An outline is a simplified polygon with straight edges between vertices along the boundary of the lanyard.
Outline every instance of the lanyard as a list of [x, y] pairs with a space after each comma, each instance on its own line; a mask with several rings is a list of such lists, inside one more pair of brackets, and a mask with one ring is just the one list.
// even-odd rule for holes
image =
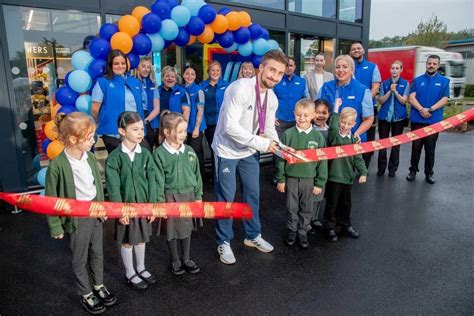
[[263, 105], [261, 104], [260, 91], [259, 85], [258, 82], [258, 76], [256, 76], [256, 83], [255, 87], [256, 97], [256, 105], [258, 113], [259, 133], [260, 135], [264, 135], [265, 131], [266, 112], [267, 110], [267, 102], [268, 90], [266, 91], [264, 100]]

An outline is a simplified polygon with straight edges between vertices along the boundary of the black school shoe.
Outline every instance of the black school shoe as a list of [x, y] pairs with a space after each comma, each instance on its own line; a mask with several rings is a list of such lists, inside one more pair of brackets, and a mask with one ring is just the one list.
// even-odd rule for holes
[[117, 300], [115, 296], [109, 292], [107, 288], [104, 285], [97, 290], [94, 289], [93, 291], [96, 297], [107, 307], [112, 306], [115, 304]]
[[196, 274], [200, 272], [200, 268], [199, 267], [194, 261], [190, 260], [189, 260], [185, 262], [184, 263], [184, 267], [185, 271], [191, 274]]
[[336, 230], [331, 229], [327, 231], [327, 237], [330, 242], [336, 242], [338, 241], [338, 237], [335, 231]]
[[[145, 281], [148, 285], [152, 285], [156, 283], [157, 281], [157, 277], [146, 270], [144, 270], [142, 271], [137, 273], [139, 277]], [[142, 275], [144, 274], [142, 273], [147, 272], [151, 275], [147, 277], [146, 277]]]
[[300, 235], [298, 239], [298, 246], [302, 249], [307, 249], [309, 248], [309, 244], [307, 236], [302, 236]]
[[[185, 269], [183, 267], [183, 263], [182, 265], [180, 261], [178, 261], [174, 263], [171, 263], [169, 268], [171, 273], [174, 275], [179, 276], [184, 274], [185, 273]], [[179, 266], [178, 264], [179, 262]]]
[[81, 304], [88, 313], [93, 314], [95, 315], [105, 313], [106, 309], [105, 305], [92, 293], [86, 297], [81, 296]]
[[[125, 277], [127, 284], [132, 288], [136, 290], [144, 290], [148, 288], [148, 286], [147, 282], [141, 279], [138, 275], [139, 274], [136, 274], [129, 278]], [[132, 281], [135, 277], [139, 278], [141, 281], [137, 283], [132, 282]]]

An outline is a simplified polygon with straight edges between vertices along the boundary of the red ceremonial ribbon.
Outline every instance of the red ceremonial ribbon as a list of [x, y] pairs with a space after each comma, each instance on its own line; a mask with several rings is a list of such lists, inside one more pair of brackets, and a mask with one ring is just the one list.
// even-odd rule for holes
[[474, 109], [470, 109], [440, 122], [430, 125], [420, 129], [396, 136], [364, 143], [313, 149], [300, 150], [295, 153], [290, 153], [283, 150], [279, 154], [290, 164], [313, 162], [353, 156], [359, 154], [367, 153], [388, 148], [421, 139], [430, 135], [441, 132], [474, 119]]
[[80, 217], [98, 217], [119, 218], [127, 216], [131, 218], [153, 216], [159, 218], [203, 218], [212, 219], [235, 218], [249, 219], [252, 218], [252, 211], [250, 205], [245, 203], [215, 202], [191, 202], [169, 203], [128, 203], [85, 201], [28, 194], [24, 195], [16, 194], [0, 193], [0, 199], [23, 210], [46, 215], [55, 216]]

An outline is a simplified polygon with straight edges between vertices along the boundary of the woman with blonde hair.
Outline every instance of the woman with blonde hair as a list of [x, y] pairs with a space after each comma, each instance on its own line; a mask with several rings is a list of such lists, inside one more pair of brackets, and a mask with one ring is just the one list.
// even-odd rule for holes
[[238, 76], [238, 79], [245, 78], [251, 78], [255, 76], [255, 69], [251, 61], [246, 61], [241, 64]]
[[183, 114], [184, 119], [188, 122], [190, 110], [188, 100], [185, 89], [178, 84], [178, 74], [175, 68], [171, 66], [166, 66], [162, 68], [162, 84], [159, 88], [160, 102], [160, 113], [166, 110]]

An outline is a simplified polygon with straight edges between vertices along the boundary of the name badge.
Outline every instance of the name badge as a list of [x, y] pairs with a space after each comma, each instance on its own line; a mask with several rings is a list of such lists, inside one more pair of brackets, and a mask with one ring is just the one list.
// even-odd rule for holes
[[[224, 86], [219, 89], [222, 90], [223, 90], [227, 87]], [[206, 91], [207, 91], [207, 90], [206, 89]]]
[[203, 91], [208, 92], [209, 88], [207, 88]]
[[348, 96], [347, 99], [351, 100], [355, 99], [355, 96]]
[[140, 87], [135, 87], [135, 89], [140, 90]]
[[150, 90], [156, 90], [156, 87], [151, 87]]
[[110, 83], [109, 86], [110, 88], [114, 88], [115, 87], [113, 83]]
[[368, 66], [364, 66], [363, 69], [368, 69]]
[[435, 86], [441, 86], [441, 83], [435, 83]]
[[191, 93], [190, 96], [194, 96], [195, 94], [196, 93]]
[[403, 85], [399, 85], [399, 87], [403, 88], [405, 86]]
[[180, 95], [180, 91], [178, 91], [173, 95]]
[[295, 82], [295, 85], [300, 85], [300, 82]]

